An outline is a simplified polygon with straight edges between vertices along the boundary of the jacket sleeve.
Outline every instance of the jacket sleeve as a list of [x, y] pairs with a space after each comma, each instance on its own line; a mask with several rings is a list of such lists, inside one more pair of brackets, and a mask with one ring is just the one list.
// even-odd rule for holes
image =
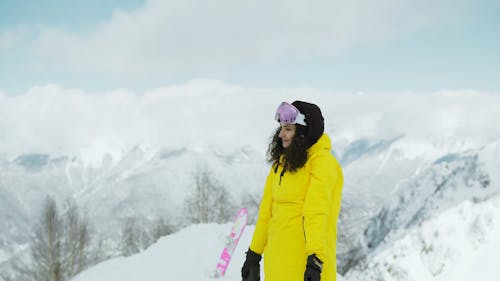
[[305, 199], [303, 213], [303, 222], [305, 239], [306, 243], [305, 247], [306, 255], [316, 254], [319, 259], [325, 261], [327, 248], [327, 224], [332, 222], [327, 221], [333, 200], [333, 191], [335, 184], [335, 180], [339, 177], [335, 168], [335, 163], [330, 155], [321, 155], [312, 159], [310, 168], [311, 178], [307, 193]]
[[269, 222], [272, 215], [272, 184], [273, 170], [271, 166], [271, 170], [268, 175], [264, 189], [263, 196], [260, 204], [257, 222], [250, 247], [251, 250], [259, 254], [262, 254], [267, 243], [268, 235]]

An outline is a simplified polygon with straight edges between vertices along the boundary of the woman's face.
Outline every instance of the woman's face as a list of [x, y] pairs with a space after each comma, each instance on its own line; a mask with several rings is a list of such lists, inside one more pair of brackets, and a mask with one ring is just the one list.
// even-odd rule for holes
[[288, 148], [290, 145], [295, 134], [296, 130], [296, 125], [292, 124], [281, 123], [281, 128], [279, 134], [280, 139], [281, 137], [282, 143], [284, 148]]

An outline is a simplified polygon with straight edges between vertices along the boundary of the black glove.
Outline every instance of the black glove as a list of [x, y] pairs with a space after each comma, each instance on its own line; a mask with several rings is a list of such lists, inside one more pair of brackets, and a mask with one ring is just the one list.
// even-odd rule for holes
[[304, 281], [320, 281], [321, 278], [321, 274], [323, 263], [319, 258], [317, 258], [315, 254], [313, 254], [308, 256], [305, 273], [304, 274]]
[[260, 265], [261, 255], [258, 254], [249, 249], [246, 254], [246, 259], [241, 270], [242, 276], [242, 280], [245, 281], [260, 281]]

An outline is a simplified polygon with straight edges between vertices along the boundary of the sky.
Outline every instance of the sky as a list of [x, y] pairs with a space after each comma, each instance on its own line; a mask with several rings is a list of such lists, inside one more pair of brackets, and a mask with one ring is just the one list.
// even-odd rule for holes
[[90, 1], [80, 0], [70, 1], [0, 0], [0, 93], [7, 95], [23, 94], [33, 87], [53, 84], [94, 93], [123, 89], [142, 92], [167, 85], [180, 84], [196, 79], [211, 79], [247, 87], [280, 89], [285, 88], [310, 87], [332, 91], [350, 91], [387, 92], [406, 91], [421, 92], [468, 89], [492, 92], [500, 92], [500, 39], [498, 35], [500, 2], [491, 0], [396, 1], [392, 0], [316, 1], [242, 1], [220, 0], [215, 1], [123, 0]]

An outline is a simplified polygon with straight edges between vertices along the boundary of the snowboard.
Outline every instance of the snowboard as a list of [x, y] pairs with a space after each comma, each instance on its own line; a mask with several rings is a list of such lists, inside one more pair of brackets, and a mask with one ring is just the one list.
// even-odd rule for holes
[[241, 208], [238, 212], [236, 216], [230, 233], [227, 237], [224, 247], [217, 264], [216, 271], [214, 277], [218, 278], [224, 276], [234, 251], [242, 235], [247, 224], [248, 217], [248, 213], [246, 208]]

